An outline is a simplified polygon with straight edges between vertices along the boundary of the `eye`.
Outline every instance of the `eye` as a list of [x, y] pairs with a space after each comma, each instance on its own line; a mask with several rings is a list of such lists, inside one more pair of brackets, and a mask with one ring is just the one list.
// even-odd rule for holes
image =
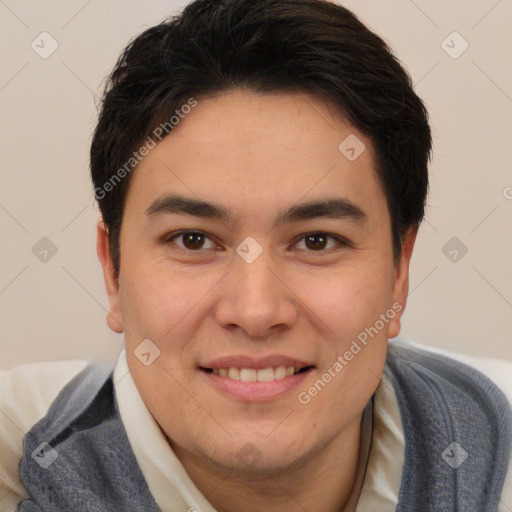
[[[181, 249], [192, 252], [201, 252], [201, 250], [220, 248], [209, 236], [200, 231], [188, 230], [190, 231], [182, 231], [166, 235], [162, 240], [164, 245], [171, 244], [175, 244]], [[312, 232], [304, 235], [293, 245], [301, 250], [319, 253], [329, 252], [336, 249], [336, 246], [341, 247], [350, 245], [346, 240], [338, 236], [323, 232]], [[298, 247], [302, 242], [304, 247]], [[333, 241], [329, 247], [329, 240]]]
[[[336, 248], [336, 245], [341, 246], [345, 246], [349, 245], [347, 241], [340, 237], [323, 232], [313, 232], [302, 236], [296, 245], [300, 242], [304, 241], [304, 245], [307, 249], [301, 248], [299, 250], [308, 250], [308, 252], [323, 252], [332, 250]], [[329, 247], [327, 247], [329, 239], [334, 240], [334, 244]]]
[[[183, 231], [169, 235], [167, 235], [163, 240], [164, 244], [174, 243], [182, 249], [190, 251], [197, 252], [202, 249], [210, 249], [218, 246], [205, 234], [199, 231]], [[204, 247], [205, 241], [210, 240], [210, 247]], [[176, 240], [181, 240], [181, 244], [174, 241]]]

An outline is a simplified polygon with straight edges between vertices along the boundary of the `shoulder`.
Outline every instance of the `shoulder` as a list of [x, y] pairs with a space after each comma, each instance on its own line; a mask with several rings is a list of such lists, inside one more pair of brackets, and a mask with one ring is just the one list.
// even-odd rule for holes
[[47, 412], [51, 404], [65, 385], [91, 363], [86, 360], [76, 360], [30, 363], [17, 366], [9, 370], [0, 370], [0, 496], [4, 496], [2, 500], [2, 510], [15, 510], [20, 498], [25, 496], [26, 492], [19, 480], [19, 465], [23, 452], [23, 439], [25, 435]]
[[[436, 354], [461, 363], [476, 370], [484, 375], [500, 389], [511, 407], [512, 407], [512, 361], [465, 354], [431, 347], [402, 340], [397, 340], [390, 343], [396, 343], [400, 346], [415, 348], [431, 354]], [[512, 452], [509, 459], [508, 470], [506, 474], [500, 501], [498, 508], [498, 512], [503, 512], [506, 510], [512, 510]]]
[[471, 367], [483, 374], [488, 378], [497, 386], [501, 389], [509, 401], [512, 400], [512, 361], [506, 360], [466, 354], [432, 347], [415, 343], [409, 341], [397, 340], [397, 344], [404, 346], [409, 346], [413, 348], [417, 348], [433, 354], [437, 354], [459, 362]]
[[24, 364], [5, 371], [0, 371], [0, 408], [4, 414], [23, 431], [29, 430], [47, 411], [50, 405], [64, 386], [86, 367], [90, 364], [87, 360], [76, 360], [43, 362]]

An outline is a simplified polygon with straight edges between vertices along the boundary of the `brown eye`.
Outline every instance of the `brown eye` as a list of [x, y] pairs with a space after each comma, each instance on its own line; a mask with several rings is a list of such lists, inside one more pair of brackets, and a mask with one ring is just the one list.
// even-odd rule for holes
[[325, 249], [326, 242], [328, 237], [321, 233], [318, 234], [313, 234], [305, 236], [305, 241], [306, 245], [309, 249], [316, 250], [321, 250]]
[[[165, 237], [164, 242], [167, 244], [172, 243], [185, 250], [193, 251], [194, 252], [198, 252], [202, 249], [213, 248], [217, 246], [211, 240], [208, 236], [203, 233], [195, 231], [185, 231], [169, 236]], [[210, 247], [205, 247], [205, 243], [210, 239]], [[182, 243], [178, 243], [179, 239]]]
[[[298, 247], [302, 250], [306, 250], [309, 252], [317, 252], [328, 251], [336, 248], [336, 245], [343, 247], [349, 245], [341, 238], [336, 236], [321, 232], [314, 233], [310, 233], [305, 235], [300, 239], [298, 243], [304, 242], [305, 247]], [[334, 244], [328, 247], [329, 240], [334, 240]]]
[[200, 249], [204, 243], [204, 235], [200, 233], [184, 233], [182, 238], [184, 246], [188, 249], [194, 250], [195, 249]]

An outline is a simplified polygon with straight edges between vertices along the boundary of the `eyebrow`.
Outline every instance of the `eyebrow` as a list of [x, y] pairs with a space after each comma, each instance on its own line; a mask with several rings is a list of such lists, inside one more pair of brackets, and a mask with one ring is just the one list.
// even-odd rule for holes
[[[292, 206], [280, 212], [275, 219], [275, 224], [279, 225], [307, 220], [317, 218], [330, 218], [347, 220], [362, 224], [367, 221], [368, 215], [362, 208], [345, 198], [336, 197], [311, 201]], [[232, 216], [228, 209], [219, 204], [175, 194], [171, 194], [155, 200], [146, 210], [146, 215], [152, 217], [169, 214], [183, 214], [218, 220], [228, 223], [232, 223]]]

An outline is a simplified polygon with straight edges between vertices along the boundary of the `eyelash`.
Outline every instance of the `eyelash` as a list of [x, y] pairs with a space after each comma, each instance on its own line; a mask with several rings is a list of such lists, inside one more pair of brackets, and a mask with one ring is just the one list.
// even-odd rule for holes
[[[321, 231], [314, 231], [303, 234], [294, 244], [294, 245], [312, 235], [324, 235], [331, 239], [335, 240], [339, 247], [317, 250], [300, 249], [313, 254], [322, 255], [344, 247], [349, 247], [350, 243], [345, 239], [337, 235]], [[182, 231], [174, 232], [166, 235], [162, 238], [162, 242], [165, 246], [173, 242], [174, 239], [187, 234], [200, 234], [213, 241], [206, 233], [196, 230], [183, 230]], [[206, 251], [202, 249], [194, 250], [178, 247], [180, 249], [189, 253], [200, 253]]]

